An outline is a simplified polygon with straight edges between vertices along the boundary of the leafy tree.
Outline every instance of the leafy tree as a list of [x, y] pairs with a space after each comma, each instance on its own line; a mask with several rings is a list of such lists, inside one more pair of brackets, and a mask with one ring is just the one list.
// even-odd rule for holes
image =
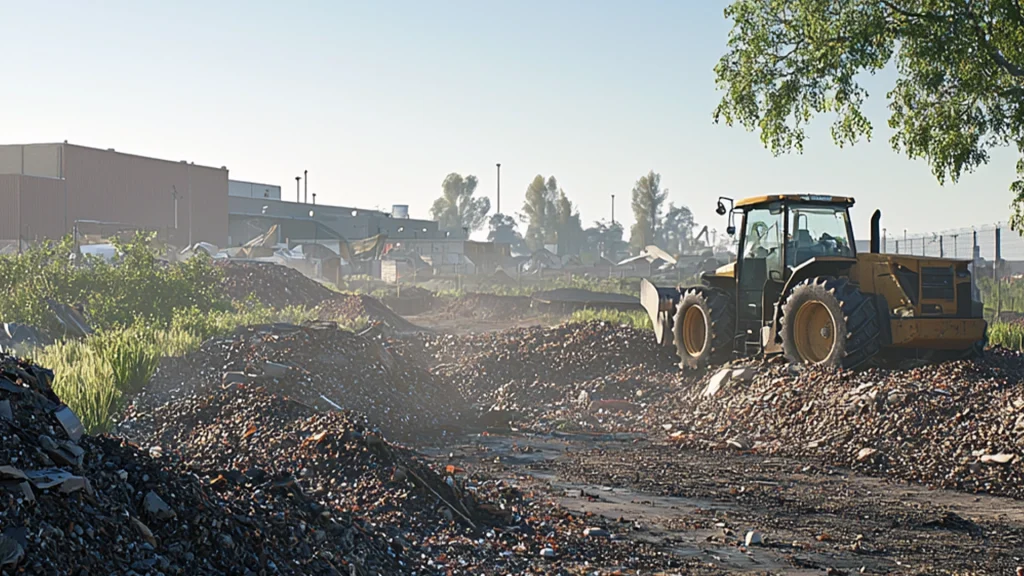
[[464, 177], [456, 173], [451, 173], [444, 180], [442, 184], [442, 195], [434, 201], [430, 212], [433, 219], [438, 221], [440, 229], [454, 230], [466, 228], [471, 232], [478, 230], [483, 226], [490, 208], [490, 200], [486, 197], [473, 198], [478, 182], [477, 176], [471, 175]]
[[490, 242], [506, 243], [510, 244], [513, 252], [522, 252], [525, 248], [524, 240], [522, 236], [518, 231], [517, 221], [511, 216], [502, 214], [493, 214], [489, 221], [489, 231], [487, 239]]
[[612, 259], [621, 251], [629, 246], [623, 240], [624, 231], [621, 223], [617, 222], [610, 224], [603, 221], [596, 221], [592, 227], [587, 228], [584, 232], [584, 236], [587, 249], [598, 252]]
[[552, 176], [545, 181], [542, 175], [537, 175], [529, 185], [526, 192], [521, 220], [529, 224], [524, 238], [527, 246], [531, 252], [540, 249], [546, 244], [555, 243], [555, 225], [557, 217], [555, 202], [557, 191], [557, 180]]
[[895, 132], [889, 141], [893, 148], [912, 158], [926, 158], [939, 182], [958, 181], [962, 174], [986, 163], [993, 148], [1014, 145], [1022, 155], [1011, 190], [1013, 195], [1011, 225], [1020, 232], [1024, 227], [1024, 7], [1019, 0], [851, 0], [844, 2], [820, 0], [735, 0], [724, 12], [733, 22], [727, 51], [715, 68], [717, 85], [726, 92], [714, 114], [715, 121], [760, 131], [762, 143], [775, 154], [802, 149], [806, 125], [817, 113], [833, 113], [832, 138], [838, 146], [853, 145], [862, 137], [871, 138], [872, 125], [861, 110], [868, 93], [857, 80], [860, 73], [874, 74], [893, 62], [899, 75], [888, 95], [891, 113], [888, 124]]
[[578, 254], [583, 244], [583, 232], [580, 215], [578, 211], [563, 190], [559, 189], [558, 195], [555, 203], [555, 232], [558, 249], [558, 254]]
[[695, 224], [693, 214], [687, 206], [676, 206], [670, 202], [665, 216], [661, 231], [661, 242], [663, 247], [678, 254], [682, 254], [691, 248], [693, 231]]
[[653, 244], [658, 240], [660, 229], [662, 225], [662, 209], [668, 194], [668, 190], [662, 190], [660, 186], [660, 174], [651, 171], [637, 181], [632, 191], [632, 199], [631, 204], [635, 222], [631, 229], [630, 246], [638, 252], [648, 245]]

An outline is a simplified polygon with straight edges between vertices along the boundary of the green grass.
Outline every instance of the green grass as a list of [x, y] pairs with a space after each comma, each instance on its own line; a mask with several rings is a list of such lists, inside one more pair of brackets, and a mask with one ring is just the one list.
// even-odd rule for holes
[[1024, 326], [1019, 324], [1001, 323], [992, 323], [988, 329], [988, 334], [989, 344], [994, 346], [999, 345], [1009, 349], [1018, 350], [1024, 350]]
[[569, 322], [576, 323], [595, 321], [609, 322], [609, 323], [625, 325], [640, 329], [652, 329], [652, 325], [649, 317], [644, 311], [624, 311], [604, 309], [585, 309], [575, 311], [570, 318]]
[[277, 322], [299, 323], [316, 318], [312, 311], [300, 308], [290, 308], [280, 311], [258, 306], [250, 306], [229, 311], [215, 311], [204, 313], [195, 308], [176, 310], [168, 327], [137, 322], [125, 327], [120, 326], [100, 331], [86, 339], [59, 342], [38, 351], [32, 359], [37, 363], [53, 370], [55, 375], [54, 391], [79, 417], [89, 433], [109, 432], [116, 415], [130, 397], [141, 390], [153, 375], [161, 358], [179, 356], [197, 350], [206, 339], [230, 334], [239, 326]]

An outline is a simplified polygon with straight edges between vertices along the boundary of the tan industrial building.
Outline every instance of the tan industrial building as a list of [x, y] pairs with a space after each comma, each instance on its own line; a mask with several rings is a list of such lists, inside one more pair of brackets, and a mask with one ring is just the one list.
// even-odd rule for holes
[[163, 160], [63, 143], [52, 144], [0, 145], [0, 204], [6, 208], [0, 213], [0, 242], [7, 245], [60, 237], [78, 230], [81, 234], [106, 233], [119, 227], [152, 230], [179, 247], [202, 241], [225, 247], [228, 240], [228, 169]]

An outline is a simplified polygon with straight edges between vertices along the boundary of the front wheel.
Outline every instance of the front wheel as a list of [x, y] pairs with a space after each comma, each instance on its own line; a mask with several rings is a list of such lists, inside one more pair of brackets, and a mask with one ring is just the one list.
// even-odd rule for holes
[[730, 359], [735, 329], [735, 316], [733, 300], [727, 292], [715, 288], [695, 287], [686, 290], [678, 303], [673, 323], [673, 334], [677, 352], [680, 358], [680, 367], [684, 369], [702, 369], [712, 365], [723, 363]]
[[802, 282], [790, 291], [782, 307], [782, 340], [785, 355], [791, 362], [832, 367], [853, 368], [873, 357], [881, 348], [881, 331], [874, 300], [862, 292], [846, 278], [816, 277]]

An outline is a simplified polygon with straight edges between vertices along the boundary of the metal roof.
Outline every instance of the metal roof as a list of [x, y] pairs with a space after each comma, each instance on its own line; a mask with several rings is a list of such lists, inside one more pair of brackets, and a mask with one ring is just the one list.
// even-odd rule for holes
[[775, 194], [755, 196], [742, 199], [735, 203], [735, 207], [747, 207], [777, 201], [804, 202], [814, 202], [838, 204], [853, 205], [854, 199], [850, 197], [813, 194], [791, 194]]

